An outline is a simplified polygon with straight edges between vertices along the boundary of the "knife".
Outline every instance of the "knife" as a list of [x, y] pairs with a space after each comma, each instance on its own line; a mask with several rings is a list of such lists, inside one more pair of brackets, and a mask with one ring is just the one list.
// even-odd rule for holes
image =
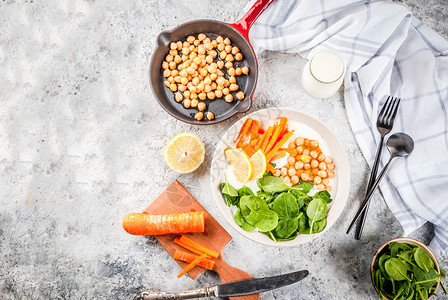
[[304, 270], [275, 276], [260, 278], [250, 279], [227, 283], [205, 288], [196, 289], [184, 291], [170, 292], [166, 292], [150, 290], [144, 291], [135, 297], [134, 300], [182, 299], [187, 299], [207, 297], [228, 297], [243, 296], [268, 291], [295, 283], [307, 277], [309, 273], [308, 270]]

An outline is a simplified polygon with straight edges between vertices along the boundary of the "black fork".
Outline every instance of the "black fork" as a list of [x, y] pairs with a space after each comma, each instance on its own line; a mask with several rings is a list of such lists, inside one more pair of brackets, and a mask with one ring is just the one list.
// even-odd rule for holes
[[[374, 162], [372, 168], [367, 188], [366, 194], [369, 193], [372, 186], [375, 181], [378, 169], [379, 162], [381, 155], [383, 147], [384, 138], [392, 129], [401, 99], [395, 97], [388, 96], [388, 97], [381, 110], [378, 117], [377, 122], [377, 128], [381, 136], [378, 146]], [[369, 205], [368, 203], [358, 222], [356, 228], [355, 237], [358, 241], [360, 239], [364, 226], [367, 215]], [[347, 232], [347, 233], [351, 230], [351, 226]]]

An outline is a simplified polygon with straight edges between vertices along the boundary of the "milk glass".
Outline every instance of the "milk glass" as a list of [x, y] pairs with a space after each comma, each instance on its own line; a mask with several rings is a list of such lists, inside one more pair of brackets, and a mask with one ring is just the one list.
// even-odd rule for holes
[[337, 92], [343, 82], [343, 78], [345, 73], [345, 62], [339, 54], [330, 50], [324, 50], [314, 55], [307, 63], [304, 68], [302, 76], [302, 83], [303, 87], [307, 93], [316, 98], [326, 98], [331, 96]]

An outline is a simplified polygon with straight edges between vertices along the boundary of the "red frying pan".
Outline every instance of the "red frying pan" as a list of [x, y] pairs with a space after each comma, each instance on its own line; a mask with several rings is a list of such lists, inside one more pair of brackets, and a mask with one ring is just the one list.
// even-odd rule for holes
[[[151, 62], [149, 72], [151, 86], [157, 101], [170, 115], [186, 123], [202, 125], [218, 123], [231, 117], [238, 113], [242, 113], [248, 111], [252, 104], [252, 98], [256, 87], [258, 75], [258, 64], [256, 56], [249, 39], [249, 29], [258, 17], [274, 0], [257, 0], [245, 15], [236, 23], [230, 24], [214, 20], [196, 20], [185, 23], [171, 30], [161, 32], [157, 38], [157, 44]], [[212, 39], [220, 35], [228, 38], [232, 41], [232, 45], [237, 46], [245, 58], [241, 62], [233, 62], [235, 67], [249, 66], [250, 71], [248, 76], [238, 76], [238, 84], [245, 95], [245, 100], [238, 100], [228, 103], [223, 100], [205, 100], [208, 110], [214, 113], [215, 117], [212, 121], [198, 121], [194, 119], [197, 109], [193, 108], [185, 109], [182, 104], [175, 101], [173, 92], [168, 88], [164, 84], [163, 70], [161, 65], [169, 51], [170, 42], [184, 41], [190, 35], [196, 35], [200, 33], [204, 33]]]

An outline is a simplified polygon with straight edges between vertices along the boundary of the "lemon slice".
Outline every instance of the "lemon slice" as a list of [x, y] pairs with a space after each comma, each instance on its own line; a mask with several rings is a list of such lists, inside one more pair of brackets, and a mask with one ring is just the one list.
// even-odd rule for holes
[[233, 172], [236, 177], [237, 181], [244, 183], [250, 180], [252, 176], [252, 165], [249, 158], [243, 150], [236, 148], [225, 149], [225, 155], [228, 162], [233, 168]]
[[267, 161], [266, 157], [261, 149], [254, 154], [250, 157], [250, 161], [252, 165], [252, 169], [253, 173], [251, 179], [257, 179], [263, 176], [263, 175], [266, 171], [267, 165]]
[[203, 142], [195, 135], [191, 133], [183, 133], [177, 135], [171, 139], [168, 143], [165, 148], [164, 154], [165, 160], [169, 167], [175, 171], [182, 174], [189, 173], [193, 172], [195, 170], [203, 163], [205, 155], [205, 150]]

